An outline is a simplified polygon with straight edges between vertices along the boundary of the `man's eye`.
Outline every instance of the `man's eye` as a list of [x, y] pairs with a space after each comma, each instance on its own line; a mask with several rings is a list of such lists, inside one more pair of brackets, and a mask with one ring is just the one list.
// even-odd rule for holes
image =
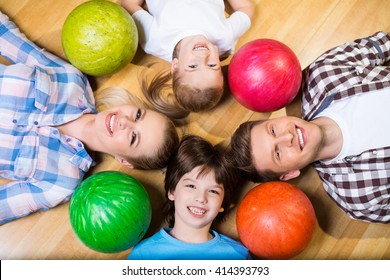
[[278, 150], [274, 153], [276, 154], [276, 157], [279, 161], [280, 157], [280, 152]]

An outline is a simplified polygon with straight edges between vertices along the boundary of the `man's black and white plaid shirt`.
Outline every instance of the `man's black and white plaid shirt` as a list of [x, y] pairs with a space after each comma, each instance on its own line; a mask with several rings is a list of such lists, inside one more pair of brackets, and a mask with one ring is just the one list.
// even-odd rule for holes
[[[360, 94], [367, 94], [373, 91], [385, 88], [390, 88], [390, 67], [383, 65], [390, 60], [390, 36], [383, 32], [378, 32], [372, 36], [341, 45], [327, 52], [321, 56], [305, 70], [304, 75], [302, 106], [302, 117], [306, 120], [311, 120], [332, 102]], [[352, 155], [341, 160], [327, 164], [320, 162], [313, 163], [321, 179], [328, 194], [351, 218], [371, 222], [390, 223], [390, 146], [366, 151], [358, 155]], [[390, 125], [382, 129], [390, 129]]]

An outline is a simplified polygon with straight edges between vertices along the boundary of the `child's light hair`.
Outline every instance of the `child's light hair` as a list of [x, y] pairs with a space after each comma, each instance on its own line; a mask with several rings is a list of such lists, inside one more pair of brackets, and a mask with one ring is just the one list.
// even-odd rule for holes
[[141, 83], [142, 92], [147, 101], [158, 111], [166, 115], [175, 121], [180, 124], [185, 122], [185, 118], [192, 112], [200, 112], [214, 108], [220, 101], [224, 93], [224, 86], [218, 87], [212, 87], [203, 89], [191, 87], [188, 85], [181, 82], [179, 74], [175, 72], [172, 75], [171, 72], [162, 72], [156, 76], [148, 84], [145, 77]]

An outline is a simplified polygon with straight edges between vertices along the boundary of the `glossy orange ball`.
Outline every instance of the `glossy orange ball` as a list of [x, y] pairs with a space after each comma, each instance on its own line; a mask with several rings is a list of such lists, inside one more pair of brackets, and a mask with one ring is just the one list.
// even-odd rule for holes
[[247, 193], [238, 206], [236, 219], [237, 229], [241, 241], [250, 251], [254, 255], [262, 259], [289, 259], [299, 254], [305, 249], [312, 238], [316, 224], [316, 218], [314, 209], [310, 201], [303, 191], [288, 183], [284, 182], [275, 181], [261, 184], [256, 186]]

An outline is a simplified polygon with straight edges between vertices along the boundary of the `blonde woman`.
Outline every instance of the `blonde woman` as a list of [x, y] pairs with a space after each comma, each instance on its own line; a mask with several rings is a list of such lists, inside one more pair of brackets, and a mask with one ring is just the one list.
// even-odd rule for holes
[[[178, 144], [178, 137], [173, 123], [164, 115], [132, 104], [120, 105], [98, 112], [95, 107], [94, 95], [86, 76], [68, 63], [40, 48], [26, 38], [6, 15], [0, 13], [0, 54], [9, 61], [11, 65], [0, 65], [0, 173], [0, 177], [12, 181], [0, 186], [0, 224], [22, 217], [39, 210], [48, 209], [68, 200], [86, 172], [95, 164], [91, 156], [93, 151], [110, 154], [121, 163], [131, 168], [150, 169], [164, 167], [169, 156]], [[109, 91], [121, 92], [122, 97], [129, 94], [118, 88], [104, 90], [103, 95], [109, 95]]]

